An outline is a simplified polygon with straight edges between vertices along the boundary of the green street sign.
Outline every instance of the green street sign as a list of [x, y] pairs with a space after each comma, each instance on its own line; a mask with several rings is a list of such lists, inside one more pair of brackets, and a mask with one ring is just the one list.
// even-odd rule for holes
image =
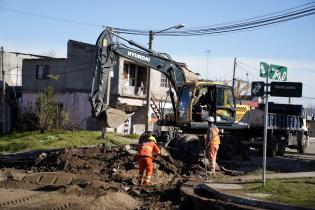
[[274, 80], [283, 81], [287, 81], [287, 67], [275, 65], [271, 64], [270, 66], [269, 73], [269, 78]]
[[281, 81], [287, 81], [287, 67], [275, 65], [273, 64], [268, 65], [268, 64], [264, 62], [260, 62], [260, 77], [266, 77], [267, 75], [267, 70], [269, 71], [268, 78], [271, 79]]
[[266, 77], [267, 75], [267, 71], [269, 67], [269, 65], [268, 64], [264, 62], [260, 62], [260, 77]]

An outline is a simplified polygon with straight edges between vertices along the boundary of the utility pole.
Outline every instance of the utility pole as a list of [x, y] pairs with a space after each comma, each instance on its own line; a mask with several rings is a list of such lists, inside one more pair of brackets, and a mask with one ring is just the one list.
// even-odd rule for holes
[[232, 85], [233, 92], [234, 94], [235, 81], [236, 79], [235, 78], [236, 64], [237, 66], [236, 57], [234, 60], [233, 74]]
[[[150, 109], [151, 93], [151, 70], [152, 69], [148, 68], [147, 78], [147, 82], [146, 105], [147, 110], [146, 111], [147, 113], [145, 125], [145, 131], [148, 131], [149, 129], [149, 124], [150, 124], [149, 120], [151, 117]], [[155, 34], [166, 31], [172, 29], [179, 29], [185, 26], [184, 24], [180, 24], [173, 26], [156, 32], [150, 31], [149, 34], [149, 49], [152, 50], [153, 43], [154, 37]]]
[[[150, 110], [151, 92], [151, 68], [148, 68], [147, 79], [147, 83], [146, 100], [147, 108], [146, 112], [147, 114], [146, 118], [145, 131], [148, 131], [149, 129], [149, 119], [151, 118], [150, 114]], [[153, 45], [154, 35], [153, 31], [150, 31], [149, 34], [149, 49], [151, 50]]]
[[2, 45], [1, 48], [1, 66], [2, 82], [2, 102], [1, 100], [2, 104], [2, 132], [3, 134], [6, 133], [6, 117], [5, 102], [6, 104], [5, 95], [5, 80], [4, 63], [4, 50]]

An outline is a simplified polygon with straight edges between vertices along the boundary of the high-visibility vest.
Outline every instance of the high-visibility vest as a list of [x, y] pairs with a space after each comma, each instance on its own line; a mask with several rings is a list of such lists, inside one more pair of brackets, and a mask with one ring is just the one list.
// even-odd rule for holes
[[151, 157], [153, 156], [153, 152], [158, 153], [156, 154], [160, 154], [160, 150], [156, 144], [152, 141], [149, 141], [144, 143], [140, 146], [139, 151], [139, 156]]
[[208, 139], [206, 140], [210, 141], [206, 144], [213, 144], [211, 145], [220, 144], [220, 142], [219, 129], [214, 125], [212, 125], [209, 129], [209, 134], [211, 134], [207, 136]]

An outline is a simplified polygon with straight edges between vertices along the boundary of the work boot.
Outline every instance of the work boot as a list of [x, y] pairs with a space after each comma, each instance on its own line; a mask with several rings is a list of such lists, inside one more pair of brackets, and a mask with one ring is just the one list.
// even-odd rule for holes
[[150, 181], [144, 181], [143, 185], [146, 186], [152, 186], [152, 182]]

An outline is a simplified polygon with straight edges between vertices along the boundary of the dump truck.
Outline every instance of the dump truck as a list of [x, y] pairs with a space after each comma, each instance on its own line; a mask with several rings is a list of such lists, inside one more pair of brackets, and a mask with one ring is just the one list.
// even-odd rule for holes
[[[281, 104], [270, 102], [268, 104], [268, 123], [267, 121], [268, 128], [267, 155], [271, 157], [284, 155], [286, 147], [293, 149], [297, 149], [299, 153], [304, 153], [309, 142], [309, 135], [306, 123], [306, 114], [302, 105], [288, 104]], [[237, 132], [238, 138], [244, 145], [253, 147], [262, 150], [264, 126], [264, 104], [260, 104], [258, 108], [248, 110], [239, 121], [239, 124], [243, 124], [248, 126], [248, 129], [243, 129], [241, 134]]]

